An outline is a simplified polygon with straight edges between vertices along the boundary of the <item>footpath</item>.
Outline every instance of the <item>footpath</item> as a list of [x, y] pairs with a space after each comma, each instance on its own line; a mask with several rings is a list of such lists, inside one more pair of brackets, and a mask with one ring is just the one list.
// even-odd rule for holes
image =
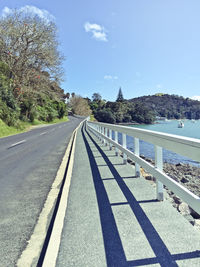
[[91, 133], [83, 127], [78, 130], [76, 142], [74, 163], [67, 207], [59, 252], [57, 259], [56, 267], [66, 266], [85, 267], [97, 267], [152, 266], [161, 266], [165, 267], [172, 266], [200, 266], [200, 232], [193, 227], [167, 200], [160, 202], [155, 200], [156, 193], [155, 187], [142, 177], [138, 178], [134, 177], [134, 166], [128, 164], [124, 166], [122, 157], [115, 156], [115, 151], [104, 145]]

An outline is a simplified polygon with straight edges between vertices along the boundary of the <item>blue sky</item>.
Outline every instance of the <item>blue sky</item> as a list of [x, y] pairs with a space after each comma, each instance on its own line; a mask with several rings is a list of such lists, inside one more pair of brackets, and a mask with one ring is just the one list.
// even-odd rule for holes
[[71, 0], [0, 0], [0, 12], [8, 12], [10, 8], [20, 8], [28, 6], [30, 11], [54, 20], [57, 26], [61, 52], [66, 56], [63, 66], [65, 73], [65, 80], [62, 84], [62, 88], [67, 92], [74, 92], [82, 96], [91, 98], [93, 93], [99, 92], [105, 100], [115, 101], [121, 86], [124, 98], [128, 99], [144, 95], [151, 95], [159, 92], [180, 95], [187, 97], [200, 96], [200, 0], [194, 0]]

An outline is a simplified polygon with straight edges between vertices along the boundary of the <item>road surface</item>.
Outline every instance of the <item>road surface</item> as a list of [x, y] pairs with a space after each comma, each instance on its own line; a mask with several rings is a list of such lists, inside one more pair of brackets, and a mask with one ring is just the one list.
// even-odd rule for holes
[[0, 139], [0, 260], [0, 266], [5, 267], [10, 267], [14, 266], [31, 235], [49, 191], [53, 182], [70, 138], [73, 131], [83, 119], [81, 118], [69, 117], [70, 121], [66, 122], [37, 128], [28, 132]]

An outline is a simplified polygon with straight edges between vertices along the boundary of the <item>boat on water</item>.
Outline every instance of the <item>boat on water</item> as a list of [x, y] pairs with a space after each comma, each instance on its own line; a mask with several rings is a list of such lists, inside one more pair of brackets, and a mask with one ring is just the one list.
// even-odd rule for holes
[[181, 120], [178, 124], [178, 128], [183, 128], [184, 126], [183, 120], [182, 122]]

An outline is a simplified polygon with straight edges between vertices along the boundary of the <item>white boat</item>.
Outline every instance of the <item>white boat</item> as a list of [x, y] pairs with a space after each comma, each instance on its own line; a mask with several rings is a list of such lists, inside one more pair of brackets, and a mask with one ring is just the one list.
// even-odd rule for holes
[[178, 125], [178, 128], [183, 128], [184, 126], [184, 124], [181, 120]]

